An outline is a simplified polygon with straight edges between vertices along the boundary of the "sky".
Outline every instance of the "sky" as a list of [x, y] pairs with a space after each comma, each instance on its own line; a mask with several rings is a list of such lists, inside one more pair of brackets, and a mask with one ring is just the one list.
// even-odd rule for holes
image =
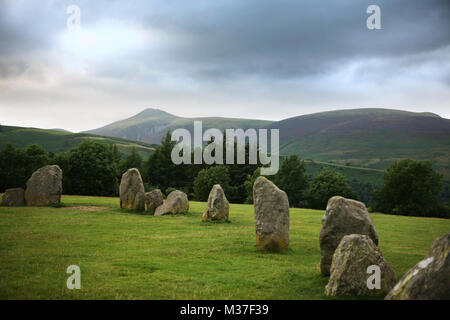
[[[179, 116], [191, 117], [214, 116], [277, 120], [299, 115], [338, 109], [365, 108], [389, 108], [421, 112], [433, 112], [450, 119], [450, 0], [291, 0], [148, 0], [144, 1], [86, 0], [0, 0], [0, 124], [46, 128], [63, 128], [75, 132], [92, 129], [129, 117], [147, 108], [158, 108]], [[381, 29], [369, 30], [366, 25], [368, 5], [379, 5], [381, 14]], [[66, 10], [71, 4], [80, 8], [80, 28], [68, 28], [67, 21], [71, 16]]]

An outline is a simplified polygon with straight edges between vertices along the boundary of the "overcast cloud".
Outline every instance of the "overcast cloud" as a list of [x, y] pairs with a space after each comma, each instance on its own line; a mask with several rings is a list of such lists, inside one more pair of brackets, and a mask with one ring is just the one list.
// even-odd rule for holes
[[[369, 107], [399, 108], [404, 110], [433, 112], [450, 119], [450, 48], [449, 1], [426, 0], [294, 0], [233, 0], [61, 1], [0, 0], [0, 124], [60, 128], [76, 131], [92, 129], [132, 115], [148, 107], [159, 108], [181, 116], [222, 116], [280, 120], [292, 116], [334, 109]], [[81, 8], [81, 29], [76, 32], [66, 29], [67, 7], [72, 4]], [[382, 30], [366, 29], [367, 7], [371, 4], [380, 5]]]

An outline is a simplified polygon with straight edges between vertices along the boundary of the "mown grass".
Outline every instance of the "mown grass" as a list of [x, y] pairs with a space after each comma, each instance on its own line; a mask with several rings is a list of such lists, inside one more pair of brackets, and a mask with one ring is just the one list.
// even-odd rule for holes
[[[118, 198], [63, 196], [64, 208], [0, 207], [0, 299], [325, 299], [324, 288], [329, 278], [321, 276], [319, 270], [320, 252], [318, 239], [323, 211], [300, 209], [291, 209], [290, 251], [283, 253], [261, 253], [256, 250], [253, 211], [253, 206], [231, 204], [230, 213], [231, 223], [202, 223], [200, 219], [206, 203], [190, 202], [189, 214], [158, 217], [122, 210], [118, 206]], [[435, 239], [450, 230], [450, 220], [406, 217], [372, 214], [380, 239], [379, 245], [385, 257], [400, 277], [426, 255], [431, 244]], [[81, 267], [81, 290], [70, 290], [66, 288], [66, 268], [73, 264]], [[74, 210], [66, 207], [85, 205], [106, 207], [101, 211]]]

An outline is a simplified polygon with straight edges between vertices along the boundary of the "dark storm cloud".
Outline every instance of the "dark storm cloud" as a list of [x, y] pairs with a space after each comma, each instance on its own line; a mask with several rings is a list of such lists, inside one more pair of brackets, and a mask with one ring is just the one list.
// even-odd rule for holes
[[[176, 43], [156, 49], [166, 58], [161, 65], [192, 75], [207, 77], [226, 77], [253, 74], [275, 77], [295, 77], [329, 71], [355, 59], [376, 57], [389, 58], [393, 56], [412, 55], [446, 46], [450, 41], [449, 32], [448, 1], [421, 1], [393, 0], [347, 1], [304, 0], [286, 1], [255, 0], [245, 1], [224, 0], [220, 1], [132, 1], [125, 4], [120, 1], [72, 1], [81, 7], [83, 25], [89, 25], [102, 18], [132, 21], [146, 28], [163, 30], [168, 38], [175, 37]], [[60, 32], [65, 23], [65, 8], [71, 1], [43, 1], [22, 3], [22, 7], [11, 1], [2, 1], [0, 29], [0, 53], [10, 55], [18, 52], [40, 50], [52, 44], [54, 34]], [[367, 29], [365, 23], [367, 18], [366, 9], [371, 3], [381, 6], [383, 30], [373, 31]], [[146, 63], [146, 55], [144, 51], [140, 57], [142, 63]]]
[[[4, 121], [21, 125], [26, 114], [33, 125], [51, 123], [47, 116], [53, 113], [56, 120], [48, 127], [63, 127], [62, 118], [66, 119], [67, 129], [88, 129], [131, 115], [145, 107], [158, 106], [171, 112], [186, 116], [210, 115], [217, 116], [239, 116], [275, 119], [337, 108], [360, 107], [404, 107], [413, 111], [432, 111], [448, 117], [450, 70], [449, 0], [216, 0], [108, 0], [0, 0], [0, 113], [5, 116]], [[73, 3], [81, 8], [81, 32], [71, 32], [66, 29], [67, 7]], [[373, 4], [381, 6], [381, 30], [366, 29], [367, 7]]]
[[[238, 1], [216, 2], [212, 6], [200, 5], [196, 2], [186, 4], [187, 10], [168, 14], [161, 25], [180, 35], [182, 40], [178, 48], [169, 51], [169, 57], [178, 62], [184, 63], [191, 72], [197, 71], [208, 77], [254, 73], [277, 77], [293, 77], [328, 71], [354, 59], [367, 58], [386, 58], [415, 54], [433, 50], [448, 45], [450, 41], [449, 32], [448, 1], [279, 1], [259, 0], [257, 1]], [[366, 7], [375, 3], [381, 7], [383, 30], [371, 31], [366, 28]]]
[[4, 0], [0, 0], [0, 55], [4, 56], [23, 53], [48, 48], [51, 46], [52, 37], [56, 30], [55, 26], [59, 24], [64, 24], [66, 19], [65, 12], [65, 7], [62, 2], [58, 5], [53, 1], [42, 1]]

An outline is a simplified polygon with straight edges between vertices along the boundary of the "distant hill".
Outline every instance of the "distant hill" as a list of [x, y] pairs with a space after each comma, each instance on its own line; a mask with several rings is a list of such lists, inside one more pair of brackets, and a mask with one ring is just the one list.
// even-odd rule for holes
[[100, 128], [85, 132], [89, 133], [140, 141], [151, 143], [160, 143], [163, 136], [170, 130], [172, 131], [178, 128], [186, 128], [192, 132], [194, 120], [201, 120], [204, 130], [210, 128], [226, 129], [227, 128], [241, 128], [245, 129], [252, 128], [261, 128], [271, 123], [271, 121], [245, 119], [214, 117], [209, 117], [189, 118], [179, 117], [158, 109], [151, 109], [149, 108], [128, 119], [118, 121]]
[[7, 126], [0, 126], [0, 149], [3, 149], [6, 144], [10, 143], [17, 148], [23, 148], [30, 144], [37, 144], [43, 147], [46, 151], [59, 152], [67, 151], [87, 139], [104, 144], [116, 144], [120, 153], [127, 155], [131, 153], [132, 147], [135, 147], [139, 154], [146, 158], [154, 149], [154, 145], [149, 144], [142, 142], [132, 141], [124, 139], [103, 136], [85, 133], [71, 133], [67, 131], [59, 130], [50, 130], [46, 129], [30, 128]]
[[280, 128], [280, 154], [299, 154], [302, 158], [339, 164], [380, 169], [386, 169], [393, 161], [405, 158], [410, 158], [418, 160], [430, 160], [438, 170], [448, 178], [450, 174], [450, 120], [431, 113], [417, 113], [385, 109], [354, 109], [319, 113], [291, 118], [270, 124], [267, 128]]
[[121, 153], [127, 155], [134, 146], [145, 160], [169, 129], [184, 128], [192, 130], [194, 120], [203, 120], [203, 129], [212, 128], [224, 129], [229, 128], [255, 128], [280, 129], [280, 152], [282, 156], [297, 154], [306, 161], [306, 170], [308, 175], [314, 176], [324, 168], [329, 167], [344, 174], [351, 185], [358, 192], [360, 199], [369, 204], [371, 191], [382, 183], [383, 172], [393, 161], [405, 158], [420, 160], [430, 160], [438, 171], [444, 174], [445, 199], [450, 199], [450, 121], [432, 113], [417, 113], [386, 109], [359, 109], [324, 112], [290, 118], [275, 122], [261, 120], [222, 118], [217, 117], [205, 118], [185, 118], [176, 116], [158, 109], [147, 109], [137, 115], [85, 133], [73, 133], [59, 129], [53, 130], [4, 126], [0, 126], [0, 148], [11, 142], [15, 147], [24, 147], [33, 143], [41, 145], [48, 151], [59, 152], [68, 150], [86, 139], [90, 139], [100, 143], [117, 145]]
[[419, 113], [388, 109], [359, 109], [324, 112], [290, 118], [275, 122], [260, 120], [224, 118], [187, 118], [179, 117], [158, 109], [146, 109], [137, 115], [88, 132], [105, 136], [117, 137], [151, 143], [160, 143], [161, 138], [169, 129], [184, 128], [192, 130], [193, 120], [202, 120], [204, 129], [213, 127], [218, 129], [233, 128], [280, 128], [280, 155], [298, 154], [304, 159], [358, 167], [385, 169], [394, 161], [405, 158], [420, 160], [431, 160], [434, 167], [450, 179], [450, 120], [429, 112]]

